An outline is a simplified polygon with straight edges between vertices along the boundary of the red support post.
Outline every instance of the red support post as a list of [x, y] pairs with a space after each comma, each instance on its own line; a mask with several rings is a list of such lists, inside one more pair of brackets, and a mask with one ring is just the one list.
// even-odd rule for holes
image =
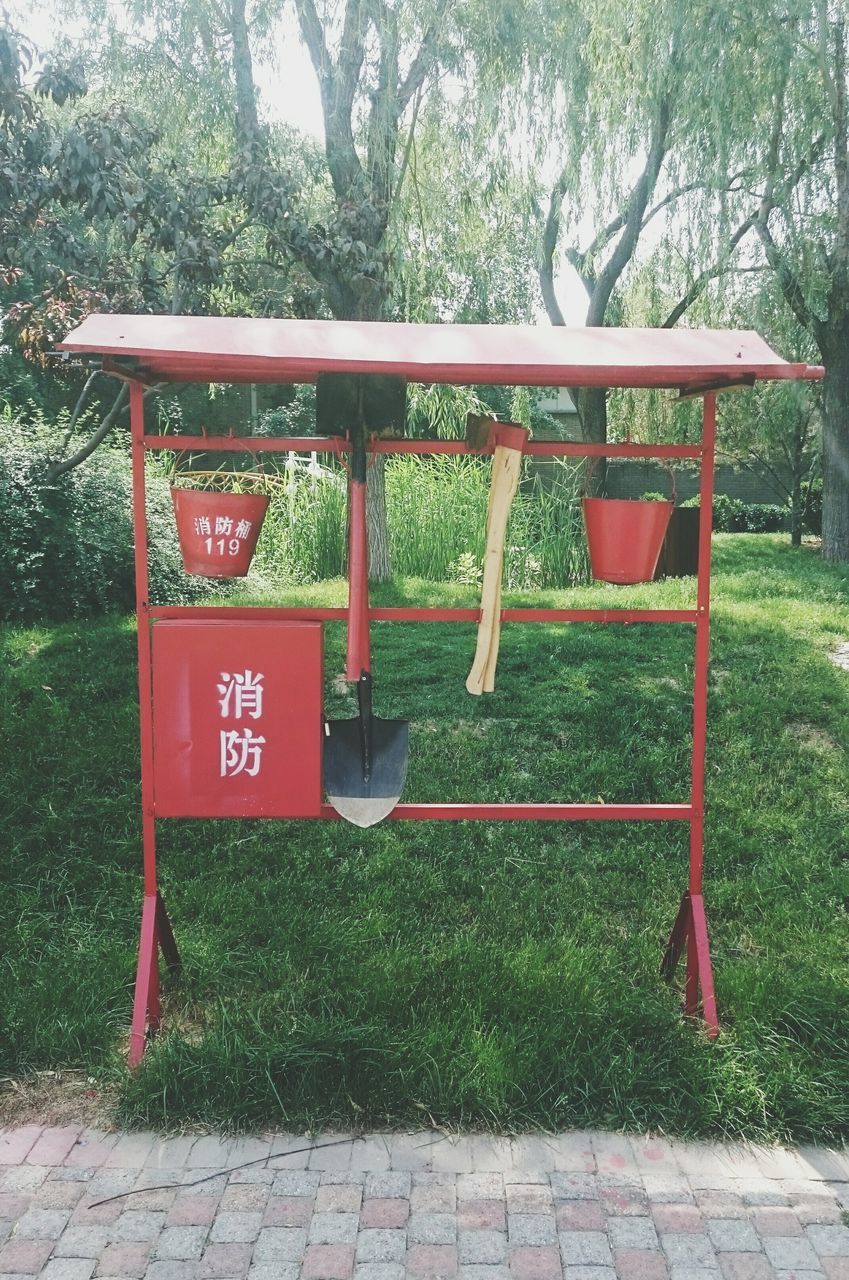
[[716, 392], [708, 392], [704, 397], [700, 484], [699, 546], [694, 670], [693, 741], [691, 776], [691, 806], [688, 891], [684, 896], [665, 954], [661, 970], [670, 981], [686, 942], [687, 960], [684, 1005], [686, 1015], [695, 1016], [699, 1013], [699, 995], [701, 991], [701, 1011], [711, 1038], [719, 1032], [703, 891], [705, 774], [710, 623], [710, 589], [712, 516], [716, 423]]
[[160, 1020], [159, 976], [159, 952], [161, 948], [171, 969], [179, 969], [180, 959], [165, 907], [158, 890], [157, 881], [153, 784], [153, 753], [151, 623], [149, 610], [148, 539], [146, 507], [143, 385], [138, 382], [130, 382], [130, 410], [132, 445], [132, 486], [137, 625], [139, 707], [140, 719], [142, 824], [144, 899], [128, 1061], [131, 1068], [137, 1066], [143, 1055], [148, 1034], [157, 1031]]

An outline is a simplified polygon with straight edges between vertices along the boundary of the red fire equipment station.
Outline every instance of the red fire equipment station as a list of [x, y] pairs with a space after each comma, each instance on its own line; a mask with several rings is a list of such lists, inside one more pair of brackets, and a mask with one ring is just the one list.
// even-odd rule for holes
[[[104, 371], [129, 383], [138, 635], [144, 895], [129, 1060], [135, 1066], [160, 1023], [159, 953], [171, 970], [179, 970], [179, 954], [156, 878], [156, 820], [174, 817], [241, 817], [336, 820], [341, 816], [365, 826], [377, 820], [684, 821], [690, 830], [689, 877], [660, 968], [669, 981], [686, 950], [685, 1013], [703, 1018], [710, 1036], [719, 1032], [703, 894], [704, 810], [712, 502], [717, 392], [767, 379], [816, 379], [822, 369], [783, 361], [755, 332], [455, 325], [94, 314], [60, 344], [63, 351], [100, 359]], [[573, 622], [689, 624], [695, 633], [691, 783], [689, 795], [669, 803], [397, 803], [406, 774], [407, 725], [372, 716], [368, 624], [381, 621], [478, 622], [478, 650], [467, 687], [473, 694], [491, 689], [500, 625]], [[151, 606], [149, 601], [145, 463], [147, 450], [261, 453], [277, 451], [325, 452], [349, 461], [349, 608]], [[501, 608], [497, 527], [503, 528], [516, 479], [512, 450], [529, 456], [688, 459], [701, 465], [697, 603], [688, 609]], [[368, 454], [486, 454], [503, 457], [508, 493], [497, 501], [494, 469], [487, 550], [495, 567], [484, 579], [482, 609], [368, 606], [364, 476]], [[481, 441], [389, 439], [380, 415], [404, 382], [548, 387], [665, 388], [703, 399], [702, 438], [698, 445], [531, 441], [505, 424]], [[320, 383], [328, 376], [347, 375], [358, 391], [347, 420], [337, 395], [329, 414], [341, 413], [340, 434], [302, 438], [148, 434], [144, 421], [144, 388], [160, 383]], [[322, 706], [323, 622], [348, 619], [347, 678], [358, 686], [359, 719], [325, 723]], [[240, 557], [257, 530], [223, 522], [219, 531], [201, 515], [192, 529], [198, 554]], [[398, 422], [397, 402], [387, 419]]]

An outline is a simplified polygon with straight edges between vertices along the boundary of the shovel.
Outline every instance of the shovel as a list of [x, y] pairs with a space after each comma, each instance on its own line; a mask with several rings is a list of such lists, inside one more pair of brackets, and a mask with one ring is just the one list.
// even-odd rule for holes
[[364, 428], [361, 424], [352, 430], [352, 452], [349, 479], [349, 589], [346, 678], [357, 683], [358, 718], [327, 722], [323, 760], [325, 789], [329, 802], [343, 818], [361, 828], [370, 827], [388, 816], [398, 802], [406, 779], [409, 736], [409, 722], [379, 718], [373, 714], [368, 611], [368, 554], [366, 516], [366, 460]]

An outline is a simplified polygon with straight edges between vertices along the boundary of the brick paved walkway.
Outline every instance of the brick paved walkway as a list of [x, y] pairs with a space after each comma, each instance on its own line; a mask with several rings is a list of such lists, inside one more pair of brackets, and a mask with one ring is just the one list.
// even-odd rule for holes
[[[849, 1232], [843, 1212], [849, 1201], [849, 1153], [807, 1148], [792, 1151], [645, 1140], [600, 1133], [572, 1133], [551, 1137], [449, 1139], [432, 1133], [379, 1136], [287, 1156], [307, 1141], [296, 1136], [228, 1141], [213, 1137], [158, 1138], [152, 1134], [107, 1134], [70, 1128], [0, 1131], [0, 1280], [42, 1275], [47, 1280], [88, 1280], [92, 1277], [162, 1280], [398, 1280], [408, 1277], [471, 1280], [722, 1280], [849, 1280]], [[94, 1202], [133, 1188], [141, 1192], [100, 1206]], [[263, 1162], [237, 1171], [233, 1166], [259, 1158]]]

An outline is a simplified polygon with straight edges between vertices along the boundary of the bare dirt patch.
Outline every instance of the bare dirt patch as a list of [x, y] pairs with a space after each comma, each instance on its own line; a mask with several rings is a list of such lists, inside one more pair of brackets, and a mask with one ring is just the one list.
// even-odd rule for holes
[[21, 1079], [0, 1078], [0, 1125], [9, 1127], [30, 1124], [55, 1126], [74, 1125], [104, 1129], [110, 1128], [117, 1087], [105, 1086], [94, 1081], [83, 1072], [37, 1072]]
[[829, 654], [830, 659], [835, 665], [844, 670], [849, 671], [849, 642], [845, 642], [839, 646]]
[[801, 720], [789, 723], [786, 727], [786, 732], [805, 746], [818, 750], [839, 750], [839, 744], [825, 729], [808, 721]]

